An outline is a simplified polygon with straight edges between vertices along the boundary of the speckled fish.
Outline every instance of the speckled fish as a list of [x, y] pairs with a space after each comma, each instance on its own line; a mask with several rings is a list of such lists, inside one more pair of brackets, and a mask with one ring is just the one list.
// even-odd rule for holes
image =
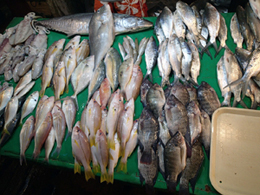
[[101, 129], [96, 132], [95, 145], [97, 149], [96, 157], [101, 169], [101, 173], [100, 180], [101, 183], [108, 180], [108, 176], [106, 168], [108, 164], [108, 156], [109, 158], [108, 152], [109, 148], [108, 148], [106, 136]]
[[23, 161], [26, 163], [25, 152], [27, 149], [31, 141], [31, 140], [35, 133], [34, 128], [34, 124], [35, 120], [34, 116], [30, 116], [26, 121], [23, 126], [20, 132], [19, 138], [20, 142], [20, 165], [22, 165]]
[[257, 1], [253, 0], [249, 0], [250, 5], [252, 9], [259, 19], [260, 19], [260, 11], [259, 13], [260, 7], [260, 3]]
[[0, 118], [4, 112], [6, 106], [10, 100], [13, 94], [14, 89], [13, 87], [9, 87], [0, 92]]
[[208, 114], [203, 110], [201, 110], [201, 128], [202, 126], [201, 130], [201, 134], [200, 139], [209, 158], [210, 149], [211, 137], [211, 121]]
[[37, 104], [38, 103], [39, 93], [40, 92], [36, 91], [34, 92], [28, 97], [24, 103], [22, 108], [22, 112], [20, 122], [20, 126], [22, 123], [23, 118], [25, 118], [27, 116], [33, 111]]
[[134, 65], [133, 70], [133, 72], [129, 82], [127, 84], [125, 88], [125, 90], [126, 100], [128, 101], [132, 98], [134, 98], [135, 101], [138, 96], [140, 91], [141, 84], [143, 79], [143, 74], [141, 69], [139, 65]]
[[133, 127], [131, 131], [129, 139], [126, 144], [125, 149], [124, 155], [120, 154], [122, 155], [122, 157], [118, 166], [118, 171], [122, 171], [126, 173], [127, 171], [127, 160], [130, 155], [131, 155], [135, 148], [137, 144], [137, 136], [138, 138], [137, 132], [139, 119], [136, 119], [133, 124]]
[[72, 148], [72, 153], [75, 159], [74, 168], [74, 174], [77, 173], [81, 173], [81, 169], [80, 164], [82, 164], [84, 168], [85, 175], [85, 179], [88, 181], [91, 178], [95, 178], [90, 166], [91, 158], [91, 151], [88, 139], [83, 131], [79, 128], [74, 128], [73, 131], [71, 140]]
[[48, 113], [39, 126], [35, 131], [36, 131], [35, 136], [35, 144], [33, 154], [33, 158], [36, 159], [40, 153], [41, 149], [43, 144], [47, 138], [52, 127], [52, 117], [51, 112], [48, 112]]
[[3, 132], [8, 133], [7, 127], [9, 124], [15, 117], [17, 113], [18, 109], [18, 100], [17, 96], [16, 96], [12, 98], [7, 104], [5, 108], [4, 119], [5, 117], [5, 124], [3, 130]]
[[200, 136], [202, 130], [201, 119], [201, 113], [199, 108], [196, 102], [197, 101], [192, 101], [188, 104], [187, 109], [187, 113], [189, 124], [190, 143], [191, 145], [196, 142], [196, 141]]
[[64, 63], [63, 61], [60, 61], [58, 64], [54, 73], [53, 79], [53, 83], [55, 96], [55, 100], [56, 100], [60, 99], [60, 95], [62, 95], [64, 91], [66, 83], [66, 75]]
[[184, 137], [185, 133], [186, 135], [188, 123], [187, 111], [185, 107], [174, 95], [170, 95], [167, 99], [167, 101], [165, 105], [165, 115], [167, 123], [171, 136], [173, 136], [178, 130]]
[[86, 39], [82, 40], [81, 42], [76, 49], [76, 53], [77, 63], [78, 64], [87, 57], [88, 57], [90, 51], [89, 46], [89, 41]]
[[222, 96], [224, 99], [221, 105], [222, 106], [230, 106], [231, 93], [229, 87], [225, 88], [226, 85], [228, 85], [227, 73], [224, 62], [224, 57], [221, 57], [218, 63], [217, 64], [217, 72], [218, 84], [222, 94]]
[[91, 148], [94, 144], [95, 146], [95, 136], [98, 129], [100, 129], [101, 123], [101, 108], [99, 104], [92, 98], [88, 104], [87, 107], [86, 119], [86, 123], [87, 129], [88, 129], [90, 134], [89, 136], [90, 144]]
[[192, 54], [192, 58], [190, 71], [192, 79], [197, 85], [198, 83], [197, 79], [200, 73], [200, 69], [201, 65], [200, 61], [199, 54], [197, 47], [191, 42], [188, 42], [188, 44]]
[[155, 40], [153, 36], [151, 36], [148, 41], [145, 50], [145, 59], [147, 72], [146, 73], [145, 78], [149, 77], [151, 81], [153, 81], [152, 76], [152, 70], [154, 66], [155, 66], [157, 62], [158, 52], [158, 48], [156, 44]]
[[109, 149], [109, 157], [108, 168], [108, 172], [107, 183], [112, 183], [113, 185], [114, 179], [114, 169], [116, 166], [117, 165], [120, 154], [120, 144], [118, 139], [117, 132], [114, 136], [115, 146], [115, 150], [111, 149]]
[[198, 100], [200, 104], [202, 109], [210, 116], [212, 116], [213, 112], [220, 107], [220, 103], [216, 92], [209, 84], [204, 81], [202, 81], [201, 84], [197, 90], [198, 96]]
[[52, 55], [56, 56], [54, 57], [55, 61], [58, 61], [59, 60], [63, 50], [64, 42], [65, 44], [65, 39], [58, 39], [60, 40], [56, 41], [50, 46], [49, 47], [47, 51], [45, 56], [44, 57], [44, 61], [45, 61]]
[[101, 109], [106, 108], [106, 106], [111, 95], [111, 90], [110, 86], [109, 81], [106, 77], [101, 84], [99, 89], [100, 93], [100, 97]]
[[147, 78], [145, 78], [142, 83], [140, 89], [141, 103], [142, 101], [143, 107], [146, 107], [147, 106], [146, 97], [149, 90], [153, 85]]
[[190, 183], [192, 188], [193, 194], [194, 192], [196, 183], [198, 175], [198, 174], [200, 171], [200, 169], [204, 160], [204, 155], [202, 147], [200, 142], [198, 140], [192, 147], [192, 154], [190, 158], [187, 158], [186, 162], [186, 166], [182, 174], [180, 181], [180, 192], [179, 190], [180, 195], [185, 195], [190, 194], [189, 191], [189, 181]]
[[45, 63], [43, 67], [42, 74], [40, 96], [41, 98], [44, 95], [46, 88], [50, 86], [51, 80], [53, 76], [53, 72], [54, 64], [53, 59], [54, 61], [54, 55], [51, 55], [47, 60]]
[[143, 164], [149, 165], [153, 163], [153, 153], [156, 152], [157, 148], [158, 139], [159, 127], [157, 119], [147, 107], [145, 108], [144, 108], [141, 115], [139, 119], [138, 136], [138, 144], [142, 153], [141, 157], [140, 158], [140, 163]]
[[81, 36], [77, 35], [79, 36], [76, 36], [71, 39], [70, 40], [65, 46], [64, 51], [70, 48], [71, 47], [77, 49], [79, 45]]
[[231, 19], [230, 26], [231, 35], [234, 41], [234, 43], [238, 44], [237, 45], [237, 47], [242, 48], [243, 41], [244, 39], [240, 31], [240, 29], [236, 13], [235, 13]]
[[210, 39], [206, 46], [203, 49], [203, 51], [211, 45], [213, 45], [216, 52], [217, 52], [218, 49], [216, 43], [216, 38], [218, 35], [220, 27], [220, 14], [214, 6], [209, 3], [206, 3], [205, 10], [203, 18], [204, 18], [204, 23], [208, 29], [210, 37]]
[[174, 192], [176, 191], [177, 179], [178, 175], [183, 171], [186, 165], [186, 157], [187, 153], [186, 144], [184, 138], [180, 132], [176, 132], [176, 133], [167, 143], [165, 147], [164, 155], [165, 157], [165, 170], [167, 187], [170, 192]]
[[107, 4], [103, 6], [92, 16], [92, 17], [89, 24], [90, 28], [89, 29], [89, 36], [90, 50], [91, 48], [90, 55], [95, 55], [95, 63], [94, 68], [96, 68], [101, 62], [107, 52], [112, 45], [114, 41], [115, 36], [115, 32], [113, 16], [111, 12], [110, 6]]
[[139, 176], [141, 184], [142, 186], [144, 181], [145, 181], [146, 192], [149, 194], [153, 193], [154, 191], [153, 187], [155, 184], [157, 179], [158, 173], [158, 160], [157, 151], [151, 151], [151, 163], [149, 164], [145, 164], [141, 162], [141, 158], [143, 154], [140, 147], [138, 147], [137, 158], [138, 156], [138, 164]]
[[220, 13], [220, 25], [219, 32], [217, 38], [219, 39], [220, 43], [220, 45], [217, 51], [216, 52], [215, 57], [216, 57], [223, 47], [224, 48], [226, 46], [227, 34], [227, 28], [226, 23], [224, 18]]
[[245, 8], [246, 14], [247, 22], [249, 25], [251, 30], [254, 35], [255, 38], [257, 42], [260, 42], [260, 29], [259, 31], [260, 23], [260, 19], [258, 19], [256, 14], [254, 13], [252, 9], [249, 5], [248, 3]]
[[55, 134], [55, 138], [57, 143], [57, 146], [54, 152], [55, 153], [58, 155], [59, 155], [62, 145], [63, 140], [65, 135], [66, 126], [66, 122], [65, 115], [62, 110], [61, 107], [61, 103], [60, 101], [56, 101], [52, 110], [53, 126]]
[[185, 39], [186, 29], [186, 27], [181, 18], [178, 12], [179, 11], [175, 11], [173, 14], [173, 19], [175, 32], [177, 37], [180, 38], [181, 36], [184, 40]]
[[76, 115], [76, 107], [75, 102], [71, 97], [67, 97], [63, 102], [62, 107], [62, 111], [63, 111], [65, 116], [66, 122], [68, 129], [68, 133], [66, 138], [66, 140], [68, 136], [71, 136], [72, 132], [72, 128], [74, 124]]
[[163, 89], [156, 83], [148, 90], [146, 97], [146, 102], [148, 106], [152, 111], [156, 118], [160, 117], [162, 113], [163, 107], [165, 103], [165, 98]]
[[32, 72], [31, 72], [32, 74], [32, 79], [37, 79], [41, 75], [44, 62], [43, 63], [45, 52], [46, 54], [46, 49], [44, 49], [40, 51], [37, 56], [32, 65], [32, 70], [31, 68]]
[[32, 78], [31, 77], [31, 71], [30, 71], [25, 75], [23, 76], [25, 77], [22, 77], [16, 86], [14, 90], [14, 96], [16, 96], [27, 84], [31, 82]]
[[133, 66], [134, 66], [133, 62], [133, 58], [129, 58], [127, 59], [123, 62], [119, 68], [118, 77], [119, 82], [123, 96], [125, 96], [125, 89], [128, 82], [129, 82], [133, 72]]
[[105, 57], [104, 61], [106, 68], [106, 76], [108, 79], [111, 87], [114, 92], [117, 89], [118, 85], [118, 74], [119, 68], [122, 62], [121, 59], [120, 55], [116, 49], [112, 47], [108, 50], [108, 51]]
[[170, 95], [173, 94], [184, 106], [188, 105], [186, 104], [189, 103], [189, 94], [185, 86], [186, 85], [184, 85], [179, 82], [175, 83], [171, 88]]
[[49, 156], [51, 152], [55, 142], [55, 131], [53, 127], [52, 127], [46, 140], [44, 145], [45, 147], [45, 161], [49, 162], [47, 161], [49, 161]]
[[245, 40], [247, 48], [247, 50], [252, 51], [254, 42], [254, 36], [250, 28], [246, 18], [246, 13], [243, 7], [242, 6], [238, 6], [236, 9], [236, 13], [240, 29], [241, 32], [243, 37]]
[[88, 87], [88, 102], [94, 93], [100, 86], [105, 77], [105, 65], [103, 61], [102, 60], [101, 64], [99, 64], [98, 68], [97, 66], [91, 78], [91, 80]]

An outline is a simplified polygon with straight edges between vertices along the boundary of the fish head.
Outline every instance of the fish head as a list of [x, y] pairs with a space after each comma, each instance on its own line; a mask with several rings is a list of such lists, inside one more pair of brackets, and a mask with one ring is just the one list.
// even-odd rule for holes
[[98, 19], [100, 19], [100, 21], [105, 22], [109, 21], [109, 20], [113, 19], [112, 16], [113, 18], [112, 14], [111, 9], [109, 5], [110, 4], [106, 4], [104, 5], [100, 8], [99, 8], [95, 14]]
[[171, 139], [172, 139], [172, 143], [173, 142], [175, 146], [183, 146], [181, 145], [185, 144], [185, 140], [182, 134], [180, 133], [182, 132], [177, 131], [173, 136]]
[[[134, 32], [139, 30], [140, 29], [147, 29], [153, 27], [153, 23], [149, 21], [142, 18], [130, 16], [128, 15], [127, 15], [122, 19], [124, 20], [121, 20], [122, 24], [127, 30], [128, 31]], [[119, 18], [121, 19], [123, 18]]]
[[100, 143], [105, 141], [106, 143], [106, 137], [104, 133], [100, 128], [98, 131], [97, 129], [96, 138], [96, 143]]

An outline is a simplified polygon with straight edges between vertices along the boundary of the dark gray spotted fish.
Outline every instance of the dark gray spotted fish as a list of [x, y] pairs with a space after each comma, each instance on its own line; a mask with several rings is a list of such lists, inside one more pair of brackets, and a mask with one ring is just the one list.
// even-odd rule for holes
[[141, 86], [140, 91], [141, 101], [143, 105], [143, 107], [147, 106], [146, 97], [149, 90], [153, 85], [147, 78], [145, 78], [142, 83]]
[[186, 106], [190, 99], [189, 94], [186, 87], [182, 84], [179, 82], [177, 82], [177, 83], [173, 85], [171, 89], [171, 93], [169, 94], [173, 94], [184, 106]]
[[203, 145], [207, 155], [208, 155], [208, 159], [209, 157], [210, 150], [211, 136], [211, 121], [209, 115], [203, 110], [201, 110], [201, 133], [200, 140]]

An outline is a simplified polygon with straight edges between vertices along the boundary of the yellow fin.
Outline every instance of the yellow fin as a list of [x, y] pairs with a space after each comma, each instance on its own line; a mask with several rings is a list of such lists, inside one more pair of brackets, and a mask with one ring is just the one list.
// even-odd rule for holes
[[115, 150], [115, 143], [113, 139], [112, 140], [108, 139], [107, 142], [108, 140], [107, 145], [108, 143], [108, 148], [113, 149], [111, 150]]
[[127, 171], [127, 164], [122, 162], [121, 160], [120, 162], [117, 169], [118, 173], [119, 171], [123, 171], [125, 174]]
[[100, 166], [98, 165], [93, 165], [93, 170], [94, 174], [100, 173]]
[[6, 133], [7, 135], [11, 136], [11, 135], [5, 127], [2, 133], [2, 134]]
[[95, 146], [95, 137], [91, 137], [90, 140], [90, 147]]
[[77, 140], [74, 140], [75, 144], [80, 148], [79, 144], [78, 144]]
[[85, 177], [86, 181], [87, 181], [92, 178], [95, 179], [95, 175], [93, 173], [91, 169], [87, 171], [85, 169]]
[[74, 174], [78, 173], [81, 174], [81, 167], [79, 163], [75, 162], [74, 167]]
[[107, 183], [109, 183], [113, 184], [114, 180], [114, 173], [110, 174], [108, 174], [107, 179]]
[[121, 145], [120, 148], [120, 153], [123, 158], [125, 154], [125, 146]]
[[109, 158], [110, 160], [114, 160], [113, 157], [109, 151]]
[[100, 183], [104, 182], [105, 180], [106, 182], [108, 177], [107, 172], [103, 173], [101, 173], [100, 179]]

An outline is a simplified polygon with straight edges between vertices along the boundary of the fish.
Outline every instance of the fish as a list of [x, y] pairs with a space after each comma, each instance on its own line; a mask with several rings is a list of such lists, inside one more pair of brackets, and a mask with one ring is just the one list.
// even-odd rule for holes
[[20, 121], [20, 125], [22, 125], [22, 120], [32, 112], [35, 108], [38, 102], [39, 94], [39, 93], [40, 92], [36, 91], [34, 92], [28, 97], [23, 105], [22, 110], [21, 118]]
[[193, 193], [194, 193], [196, 182], [200, 169], [204, 160], [204, 155], [202, 147], [200, 142], [198, 140], [192, 147], [192, 154], [190, 158], [187, 158], [186, 162], [186, 166], [184, 170], [180, 179], [180, 187], [179, 191], [180, 195], [189, 194], [189, 182], [190, 182], [192, 189]]
[[[183, 37], [181, 38], [185, 39], [186, 29], [186, 27], [182, 20], [180, 15], [179, 15], [178, 11], [174, 11], [173, 15], [174, 29], [176, 34], [175, 34], [178, 38]], [[173, 35], [172, 33], [171, 37]]]
[[193, 101], [197, 101], [197, 91], [195, 87], [191, 84], [188, 84], [185, 86], [189, 94], [189, 102]]
[[70, 40], [65, 46], [64, 49], [64, 51], [68, 50], [70, 47], [73, 48], [75, 48], [75, 51], [77, 47], [78, 48], [80, 41], [81, 36], [77, 35], [78, 36], [75, 36], [71, 39]]
[[48, 162], [49, 160], [49, 156], [51, 152], [55, 142], [55, 131], [53, 127], [52, 127], [46, 140], [44, 146], [45, 144], [45, 161]]
[[220, 13], [220, 25], [219, 32], [217, 38], [219, 39], [220, 43], [220, 45], [217, 51], [216, 52], [215, 57], [216, 57], [223, 47], [224, 48], [226, 46], [227, 34], [227, 26], [224, 18]]
[[44, 61], [47, 61], [48, 57], [49, 59], [51, 55], [54, 55], [53, 60], [54, 58], [54, 64], [56, 64], [57, 60], [58, 62], [60, 58], [63, 50], [64, 42], [65, 44], [65, 39], [58, 39], [60, 40], [56, 41], [50, 46], [49, 47], [44, 57]]
[[208, 159], [209, 157], [210, 151], [211, 135], [211, 121], [209, 115], [203, 110], [201, 110], [201, 119], [202, 117], [201, 124], [201, 134], [200, 138], [199, 138], [204, 147], [205, 150], [207, 155], [208, 155]]
[[11, 100], [13, 94], [14, 88], [12, 87], [7, 87], [7, 88], [2, 90], [0, 93], [0, 117], [2, 116], [5, 110], [5, 108], [10, 100]]
[[115, 36], [115, 32], [113, 16], [111, 12], [110, 6], [107, 4], [103, 6], [98, 10], [98, 11], [94, 13], [90, 21], [89, 26], [92, 28], [89, 28], [89, 36], [90, 50], [91, 48], [90, 55], [95, 55], [95, 58], [94, 63], [95, 61], [94, 68], [95, 68], [99, 65], [107, 52], [112, 45], [114, 41]]
[[158, 16], [156, 20], [154, 28], [154, 32], [159, 42], [159, 45], [161, 45], [161, 44], [166, 38], [162, 29], [159, 16]]
[[89, 84], [90, 83], [93, 72], [94, 62], [94, 56], [90, 56], [82, 61], [81, 62], [75, 69], [71, 76], [71, 83], [73, 87], [74, 93], [71, 97], [75, 99], [77, 105], [77, 109], [78, 107], [77, 95], [83, 91]]
[[192, 58], [190, 70], [191, 76], [193, 81], [197, 84], [198, 84], [198, 83], [197, 79], [200, 73], [200, 69], [201, 65], [199, 57], [199, 53], [197, 48], [193, 43], [189, 42], [188, 43], [188, 44], [192, 54]]
[[53, 76], [54, 60], [55, 55], [51, 55], [47, 60], [48, 61], [45, 61], [42, 72], [41, 87], [40, 93], [40, 97], [42, 97], [44, 95], [46, 88], [50, 86], [51, 80]]
[[120, 141], [120, 154], [124, 157], [126, 144], [130, 137], [130, 135], [133, 125], [134, 110], [135, 110], [134, 104], [134, 100], [132, 97], [127, 103], [126, 101], [124, 108], [120, 114], [119, 117], [117, 125], [117, 131], [118, 137]]
[[140, 146], [139, 145], [137, 153], [138, 163], [139, 178], [142, 186], [144, 181], [145, 181], [146, 192], [147, 194], [151, 194], [155, 192], [154, 191], [153, 186], [155, 185], [158, 174], [158, 163], [159, 165], [157, 154], [158, 156], [157, 151], [151, 151], [151, 163], [149, 164], [142, 163], [141, 158], [143, 154], [143, 153]]
[[[124, 61], [126, 58], [127, 53], [126, 53], [125, 49], [121, 43], [118, 43], [118, 47], [121, 55]], [[112, 46], [111, 48], [113, 48]], [[109, 52], [109, 51], [108, 50], [108, 52]]]
[[81, 130], [85, 133], [88, 138], [90, 133], [89, 130], [87, 126], [87, 117], [88, 111], [87, 106], [85, 106], [81, 114], [80, 127]]
[[[108, 51], [104, 59], [104, 61], [106, 68], [106, 76], [109, 82], [113, 92], [117, 89], [119, 83], [118, 78], [118, 74], [119, 68], [122, 62], [121, 59], [120, 55], [116, 49], [112, 47], [108, 50]], [[124, 60], [124, 57], [123, 58]]]
[[94, 144], [95, 146], [95, 138], [96, 132], [100, 129], [101, 121], [101, 108], [99, 104], [92, 98], [88, 104], [87, 107], [86, 119], [86, 123], [87, 129], [88, 129], [90, 134], [89, 136], [90, 144], [91, 148]]
[[108, 112], [107, 108], [103, 108], [101, 111], [101, 123], [100, 128], [105, 134], [107, 131], [106, 125], [107, 121], [107, 116]]
[[190, 99], [188, 90], [187, 90], [186, 86], [182, 84], [179, 82], [176, 83], [172, 86], [170, 91], [170, 95], [172, 94], [185, 106], [189, 103], [189, 99]]
[[82, 40], [81, 42], [76, 49], [76, 53], [77, 63], [78, 64], [86, 58], [88, 57], [90, 50], [89, 45], [89, 41], [86, 39]]
[[171, 135], [172, 137], [178, 130], [183, 136], [186, 134], [188, 125], [189, 124], [187, 114], [187, 110], [183, 104], [172, 94], [167, 98], [167, 99], [164, 110], [165, 110], [165, 115], [167, 123], [168, 128]]
[[72, 153], [75, 159], [74, 168], [74, 174], [76, 173], [80, 173], [81, 171], [80, 163], [81, 164], [82, 164], [84, 168], [85, 176], [86, 181], [87, 181], [92, 178], [93, 178], [94, 180], [95, 176], [92, 171], [90, 166], [91, 156], [91, 151], [88, 139], [85, 134], [80, 128], [77, 127], [73, 129], [71, 140], [72, 149]]
[[101, 169], [101, 173], [100, 180], [101, 183], [108, 180], [108, 176], [106, 168], [108, 164], [108, 159], [109, 155], [108, 153], [109, 149], [107, 144], [107, 140], [105, 135], [102, 130], [98, 130], [96, 133], [95, 138], [95, 145], [97, 149], [96, 157]]
[[30, 83], [25, 86], [25, 88], [20, 91], [17, 95], [18, 101], [19, 99], [19, 105], [21, 101], [21, 99], [25, 98], [25, 95], [31, 90], [35, 83], [35, 81], [31, 81]]
[[102, 109], [106, 108], [106, 106], [111, 95], [111, 90], [110, 86], [109, 81], [106, 77], [101, 84], [99, 89], [100, 97], [101, 109]]
[[[100, 98], [100, 91], [98, 90], [93, 94], [92, 99], [96, 100], [99, 105], [101, 105]], [[111, 100], [111, 97], [110, 98]]]
[[243, 7], [241, 6], [237, 6], [236, 10], [237, 20], [238, 18], [239, 27], [243, 37], [245, 40], [247, 48], [247, 50], [252, 51], [253, 47], [254, 40], [254, 36], [251, 31], [248, 22], [247, 24], [246, 13]]
[[151, 82], [146, 78], [144, 79], [143, 79], [140, 89], [141, 103], [142, 101], [143, 107], [146, 107], [147, 106], [146, 97], [149, 90], [153, 85], [152, 82]]
[[138, 135], [137, 133], [138, 129], [138, 125], [139, 119], [136, 119], [133, 124], [133, 127], [132, 127], [129, 139], [126, 143], [124, 155], [120, 154], [122, 157], [118, 166], [117, 170], [119, 171], [123, 171], [125, 174], [127, 171], [127, 160], [130, 155], [131, 155], [135, 148], [137, 144], [137, 139]]
[[128, 101], [132, 98], [134, 98], [135, 101], [137, 97], [138, 97], [143, 78], [143, 74], [141, 69], [139, 65], [134, 65], [133, 70], [133, 72], [129, 82], [127, 84], [125, 90], [126, 100]]
[[34, 39], [36, 35], [37, 34], [31, 34], [26, 40], [24, 44], [24, 46], [26, 46], [25, 50], [25, 54], [28, 55], [29, 55], [29, 46]]
[[161, 25], [161, 27], [165, 36], [165, 38], [169, 38], [172, 33], [173, 29], [174, 29], [173, 16], [172, 11], [166, 6], [165, 6], [160, 14], [160, 17], [159, 15], [158, 19]]
[[52, 127], [52, 117], [51, 112], [48, 112], [46, 116], [43, 120], [41, 124], [40, 124], [38, 128], [36, 128], [35, 139], [35, 145], [33, 153], [33, 158], [35, 159], [39, 156], [40, 152], [41, 149], [43, 144], [46, 140]]
[[177, 179], [178, 175], [183, 171], [186, 165], [186, 159], [187, 153], [186, 144], [184, 138], [181, 133], [177, 131], [175, 135], [168, 141], [165, 147], [164, 153], [165, 159], [164, 158], [165, 166], [166, 182], [168, 190], [173, 193], [176, 191]]
[[4, 133], [8, 133], [7, 126], [11, 124], [8, 123], [11, 123], [14, 118], [15, 118], [18, 111], [18, 100], [17, 96], [13, 96], [15, 97], [11, 97], [13, 98], [11, 99], [10, 100], [7, 104], [5, 108], [4, 118], [5, 120], [5, 124], [3, 130]]
[[75, 102], [71, 97], [67, 97], [63, 102], [62, 106], [62, 110], [65, 116], [66, 122], [66, 124], [68, 128], [68, 133], [66, 138], [67, 140], [68, 136], [71, 136], [72, 132], [72, 128], [74, 124], [76, 115], [76, 107]]
[[184, 76], [184, 77], [187, 81], [191, 80], [190, 76], [190, 72], [192, 63], [193, 57], [195, 58], [197, 56], [193, 56], [192, 50], [190, 48], [188, 44], [184, 39], [181, 38], [179, 39], [182, 51], [182, 58], [181, 65], [182, 73]]
[[[120, 156], [120, 145], [117, 134], [116, 132], [114, 136], [115, 146], [115, 150], [114, 150], [110, 148], [109, 151], [108, 157], [109, 159], [108, 166], [108, 170], [107, 183], [112, 183], [113, 185], [114, 179], [114, 169], [116, 166], [118, 162], [118, 160]], [[105, 134], [104, 131], [103, 133]]]
[[65, 66], [63, 61], [59, 61], [57, 67], [54, 73], [53, 79], [53, 83], [55, 96], [55, 100], [56, 100], [60, 99], [60, 95], [62, 95], [64, 91], [66, 83], [66, 77]]
[[0, 58], [1, 60], [5, 58], [6, 54], [10, 52], [12, 48], [12, 46], [11, 46], [8, 38], [5, 38], [1, 44], [0, 47]]
[[151, 36], [148, 41], [145, 50], [145, 56], [146, 68], [147, 72], [146, 73], [145, 78], [149, 77], [150, 80], [153, 81], [152, 74], [153, 67], [155, 67], [157, 61], [158, 53], [158, 48], [156, 44], [156, 42], [153, 36]]
[[219, 100], [216, 92], [207, 82], [203, 81], [202, 81], [198, 89], [197, 90], [198, 100], [202, 109], [210, 116], [212, 116], [213, 112], [220, 107], [220, 102]]
[[260, 24], [260, 19], [256, 17], [258, 16], [253, 12], [253, 11], [250, 5], [249, 6], [248, 2], [245, 8], [246, 16], [248, 25], [249, 25], [252, 32], [257, 42], [260, 42], [260, 32], [259, 28], [258, 28]]
[[125, 89], [128, 82], [129, 82], [133, 72], [133, 68], [134, 66], [133, 62], [133, 58], [127, 58], [121, 65], [119, 68], [118, 76], [118, 80], [121, 88], [121, 93], [122, 91], [123, 96], [125, 96]]
[[62, 147], [62, 143], [65, 135], [66, 125], [66, 120], [64, 112], [63, 112], [61, 107], [61, 103], [60, 101], [56, 101], [54, 104], [54, 106], [51, 112], [52, 113], [53, 123], [53, 127], [55, 134], [55, 138], [57, 145], [55, 151], [52, 153], [59, 155], [60, 152]]
[[171, 72], [171, 66], [169, 61], [168, 48], [168, 44], [169, 40], [168, 38], [164, 40], [160, 46], [159, 44], [158, 55], [157, 62], [159, 70], [159, 73], [162, 78], [161, 82], [161, 86], [164, 87], [166, 84], [169, 85], [169, 76]]
[[25, 77], [22, 77], [16, 86], [14, 90], [14, 96], [16, 96], [23, 88], [24, 90], [24, 88], [27, 84], [31, 82], [32, 78], [31, 77], [31, 71], [30, 71], [25, 75], [23, 76]]
[[221, 91], [222, 96], [224, 99], [222, 103], [221, 102], [221, 106], [230, 106], [231, 92], [229, 88], [224, 88], [227, 84], [228, 86], [227, 72], [224, 63], [224, 57], [222, 56], [217, 64], [217, 72], [218, 84]]
[[7, 68], [6, 66], [4, 73], [4, 77], [5, 81], [10, 81], [11, 80], [13, 76], [12, 69], [9, 65]]
[[23, 126], [21, 130], [19, 135], [20, 145], [20, 165], [22, 165], [23, 161], [26, 163], [25, 152], [27, 149], [30, 143], [32, 138], [33, 138], [35, 133], [34, 124], [35, 120], [34, 116], [30, 116], [26, 121]]
[[204, 17], [204, 23], [208, 29], [210, 37], [210, 39], [206, 46], [203, 48], [202, 52], [211, 45], [213, 45], [216, 52], [218, 51], [218, 49], [216, 43], [216, 37], [218, 36], [220, 28], [221, 23], [220, 20], [220, 14], [214, 6], [209, 3], [206, 3], [205, 11], [204, 14], [203, 19]]
[[33, 55], [37, 55], [39, 51], [43, 49], [47, 49], [47, 44], [48, 36], [46, 34], [46, 29], [43, 27], [38, 27], [38, 33], [34, 38], [30, 44], [29, 49], [29, 54], [28, 54], [29, 56]]
[[138, 53], [136, 61], [135, 60], [134, 65], [140, 65], [140, 64], [142, 60], [142, 55], [144, 54], [146, 47], [147, 44], [149, 40], [148, 38], [144, 37], [141, 41], [138, 47], [139, 47], [138, 49]]
[[49, 98], [47, 97], [49, 96], [45, 95], [41, 98], [40, 99], [36, 108], [35, 119], [38, 118], [39, 113], [41, 109], [41, 107], [45, 100]]
[[253, 53], [245, 49], [241, 48], [239, 48], [237, 47], [235, 51], [235, 56], [241, 68], [243, 73], [244, 73], [250, 60], [252, 56], [251, 54]]
[[2, 132], [2, 136], [0, 142], [0, 148], [5, 145], [6, 142], [10, 139], [16, 128], [19, 120], [20, 120], [21, 114], [22, 113], [18, 112], [17, 113], [11, 121], [7, 124], [5, 123], [4, 129], [5, 127], [6, 129], [7, 130]]
[[196, 18], [197, 23], [197, 27], [198, 33], [201, 33], [202, 28], [203, 24], [203, 19], [199, 12], [199, 8], [198, 10], [197, 6], [193, 5], [194, 6], [190, 6]]
[[138, 144], [140, 148], [142, 155], [141, 153], [140, 162], [138, 162], [142, 164], [151, 165], [153, 162], [153, 156], [157, 149], [159, 126], [157, 119], [150, 110], [146, 107], [143, 110], [139, 119], [138, 132]]
[[116, 131], [118, 118], [119, 118], [120, 110], [120, 89], [117, 89], [111, 96], [112, 99], [110, 105], [109, 103], [109, 107], [107, 117], [106, 128], [108, 133], [107, 138], [108, 149], [109, 148], [114, 149], [115, 147], [114, 139], [114, 135]]
[[260, 6], [258, 1], [249, 0], [250, 5], [253, 11], [257, 16], [260, 20], [259, 7]]

